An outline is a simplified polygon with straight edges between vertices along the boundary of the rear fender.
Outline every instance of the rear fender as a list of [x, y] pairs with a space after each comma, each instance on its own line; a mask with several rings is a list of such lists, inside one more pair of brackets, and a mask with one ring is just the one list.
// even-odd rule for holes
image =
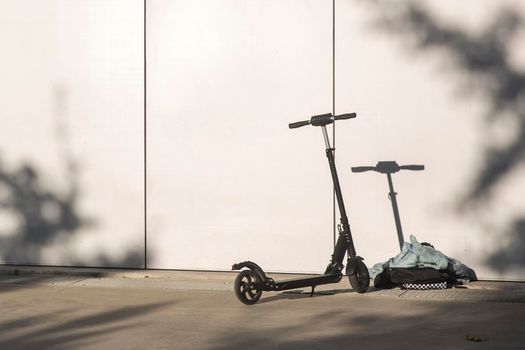
[[256, 263], [249, 261], [245, 261], [233, 265], [231, 270], [240, 270], [244, 268], [247, 268], [253, 271], [258, 274], [261, 278], [261, 280], [266, 280], [267, 278], [263, 269], [256, 264]]

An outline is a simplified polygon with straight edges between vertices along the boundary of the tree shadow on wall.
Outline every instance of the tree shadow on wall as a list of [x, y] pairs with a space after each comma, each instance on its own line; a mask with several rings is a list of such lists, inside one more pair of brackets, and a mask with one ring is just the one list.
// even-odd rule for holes
[[[468, 207], [477, 209], [494, 201], [497, 185], [524, 163], [525, 157], [525, 73], [514, 66], [511, 60], [511, 46], [515, 37], [524, 24], [524, 20], [518, 9], [510, 7], [501, 8], [498, 13], [494, 13], [492, 22], [475, 35], [463, 29], [442, 23], [417, 1], [394, 5], [396, 15], [392, 16], [388, 5], [383, 2], [375, 2], [385, 14], [377, 22], [377, 26], [380, 30], [399, 35], [409, 43], [415, 54], [419, 53], [440, 51], [446, 53], [448, 62], [452, 57], [453, 74], [467, 74], [470, 81], [475, 83], [475, 93], [480, 94], [487, 105], [485, 121], [489, 125], [500, 120], [510, 121], [515, 136], [502, 146], [492, 142], [490, 135], [485, 135], [482, 165], [477, 169], [473, 183], [463, 196], [458, 206], [458, 212], [462, 212]], [[517, 219], [508, 225], [507, 233], [512, 242], [506, 247], [488, 257], [486, 261], [489, 265], [501, 271], [511, 267], [525, 267], [525, 217]], [[463, 91], [473, 90], [470, 83]]]
[[67, 235], [71, 235], [82, 226], [89, 223], [77, 214], [77, 205], [78, 189], [74, 188], [66, 194], [62, 196], [43, 187], [38, 174], [34, 166], [28, 164], [24, 164], [10, 172], [0, 163], [0, 207], [10, 218], [14, 227], [13, 232], [9, 232], [7, 237], [0, 237], [0, 254], [3, 260], [7, 262], [21, 261], [26, 262], [37, 262], [41, 260], [42, 250], [57, 239], [68, 239]]
[[[43, 179], [44, 171], [38, 169], [34, 164], [24, 163], [12, 168], [5, 165], [0, 157], [0, 217], [9, 223], [10, 228], [0, 227], [0, 261], [10, 264], [42, 264], [44, 250], [55, 245], [63, 245], [82, 229], [97, 225], [96, 219], [86, 217], [79, 213], [79, 203], [81, 196], [79, 160], [71, 152], [71, 136], [69, 122], [69, 96], [70, 90], [66, 84], [58, 82], [52, 88], [54, 111], [54, 133], [57, 149], [57, 153], [65, 174], [52, 174], [61, 178], [60, 188], [51, 187]], [[144, 253], [130, 249], [125, 252], [123, 257], [115, 258], [102, 253], [88, 261], [76, 260], [71, 262], [73, 266], [144, 268]]]
[[508, 269], [517, 268], [523, 268], [525, 265], [525, 218], [521, 218], [512, 222], [507, 231], [506, 235], [509, 241], [503, 249], [488, 257], [487, 262], [497, 270], [502, 272]]
[[[17, 264], [38, 264], [42, 262], [44, 250], [54, 244], [70, 240], [73, 235], [81, 228], [87, 228], [96, 225], [95, 221], [80, 214], [78, 208], [79, 196], [80, 192], [75, 171], [70, 172], [70, 187], [64, 194], [45, 185], [35, 165], [25, 163], [16, 168], [11, 170], [0, 162], [0, 208], [4, 220], [9, 220], [10, 232], [6, 232], [6, 226], [2, 228], [3, 234], [0, 238], [0, 258], [6, 263]], [[101, 254], [95, 259], [87, 263], [83, 261], [75, 262], [75, 265], [83, 265], [112, 267], [143, 267], [143, 258], [141, 254], [133, 251], [128, 251], [123, 258], [117, 259]]]

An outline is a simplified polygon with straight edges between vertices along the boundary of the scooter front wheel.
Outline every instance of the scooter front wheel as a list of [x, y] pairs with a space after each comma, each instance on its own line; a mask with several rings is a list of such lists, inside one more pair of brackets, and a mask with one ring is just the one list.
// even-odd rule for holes
[[234, 291], [237, 298], [243, 303], [247, 305], [251, 305], [256, 303], [260, 298], [263, 290], [255, 290], [254, 285], [258, 282], [260, 282], [260, 278], [258, 274], [251, 270], [242, 270], [236, 278], [234, 284]]
[[357, 258], [357, 268], [354, 274], [348, 275], [349, 281], [352, 287], [356, 292], [361, 293], [365, 293], [368, 289], [370, 281], [370, 277], [368, 269], [363, 261]]

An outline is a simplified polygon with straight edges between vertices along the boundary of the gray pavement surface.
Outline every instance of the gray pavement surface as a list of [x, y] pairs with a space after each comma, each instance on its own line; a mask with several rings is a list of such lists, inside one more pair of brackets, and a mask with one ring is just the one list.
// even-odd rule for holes
[[[92, 269], [0, 266], [0, 349], [311, 349], [518, 349], [525, 349], [525, 283], [495, 282], [473, 282], [464, 288], [432, 291], [380, 290], [371, 289], [363, 295], [352, 291], [346, 278], [341, 283], [317, 287], [321, 292], [310, 298], [309, 290], [278, 293], [264, 293], [258, 305], [246, 306], [236, 301], [232, 288], [235, 272], [213, 272]], [[293, 277], [271, 274], [276, 279]]]

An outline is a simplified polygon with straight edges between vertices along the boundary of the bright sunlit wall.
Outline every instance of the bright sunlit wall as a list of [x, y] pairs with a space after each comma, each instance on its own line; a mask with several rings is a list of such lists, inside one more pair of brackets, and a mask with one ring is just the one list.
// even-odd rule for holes
[[393, 159], [401, 164], [425, 164], [425, 172], [403, 172], [393, 175], [406, 240], [409, 233], [473, 267], [481, 278], [525, 279], [525, 223], [523, 163], [525, 131], [523, 32], [524, 5], [520, 1], [412, 2], [316, 1], [148, 0], [146, 4], [146, 115], [144, 111], [144, 1], [25, 1], [1, 0], [0, 5], [1, 63], [0, 112], [4, 121], [0, 141], [0, 242], [0, 257], [4, 263], [134, 267], [154, 268], [228, 270], [232, 263], [250, 258], [269, 271], [322, 272], [330, 257], [333, 240], [332, 188], [320, 131], [311, 127], [290, 131], [287, 123], [334, 110], [338, 113], [357, 111], [358, 119], [337, 123], [337, 162], [357, 250], [369, 267], [397, 254], [399, 248], [384, 174], [352, 174], [349, 167]]

